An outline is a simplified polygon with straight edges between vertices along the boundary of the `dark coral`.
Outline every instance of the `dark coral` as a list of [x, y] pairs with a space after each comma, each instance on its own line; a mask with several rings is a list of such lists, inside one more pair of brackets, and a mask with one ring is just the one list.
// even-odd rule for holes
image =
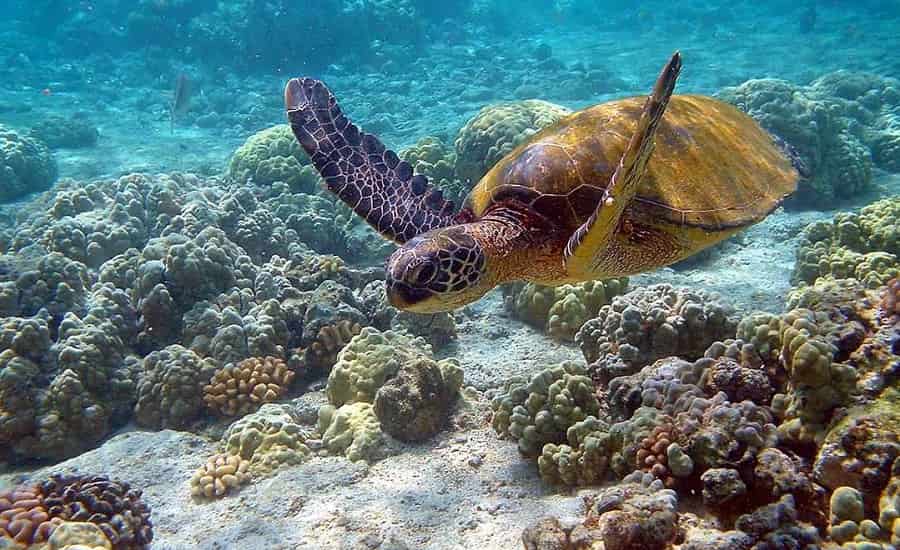
[[9, 491], [0, 493], [0, 534], [6, 534], [18, 541], [30, 544], [46, 541], [58, 525], [65, 521], [96, 523], [117, 550], [137, 550], [149, 547], [153, 537], [150, 509], [141, 499], [141, 491], [130, 487], [129, 483], [110, 480], [103, 476], [53, 474], [50, 478], [31, 486], [21, 486]]

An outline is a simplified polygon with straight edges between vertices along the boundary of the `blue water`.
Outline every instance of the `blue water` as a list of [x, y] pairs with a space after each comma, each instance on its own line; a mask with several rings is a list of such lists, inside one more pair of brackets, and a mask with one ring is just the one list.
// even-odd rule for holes
[[[325, 191], [288, 130], [253, 153], [280, 163], [243, 172], [235, 151], [285, 121], [284, 88], [290, 78], [307, 76], [326, 82], [349, 118], [406, 158], [426, 159], [416, 169], [458, 201], [500, 155], [490, 151], [507, 123], [518, 142], [540, 128], [512, 115], [472, 139], [465, 128], [486, 106], [537, 99], [553, 103], [561, 113], [648, 92], [662, 67], [676, 49], [685, 62], [676, 93], [705, 94], [734, 102], [789, 146], [810, 171], [793, 197], [759, 225], [685, 262], [631, 278], [630, 291], [661, 282], [721, 295], [735, 322], [756, 309], [782, 315], [790, 290], [817, 280], [801, 269], [797, 250], [831, 232], [852, 250], [835, 261], [831, 250], [816, 252], [837, 278], [880, 270], [859, 293], [832, 291], [845, 329], [828, 334], [834, 361], [852, 361], [862, 325], [879, 333], [884, 371], [859, 385], [860, 393], [830, 408], [828, 422], [838, 420], [845, 406], [896, 397], [900, 316], [889, 316], [884, 282], [900, 273], [897, 207], [900, 182], [900, 0], [647, 0], [6, 0], [0, 7], [0, 491], [62, 471], [111, 476], [146, 490], [159, 548], [377, 548], [365, 533], [377, 532], [385, 548], [520, 548], [520, 530], [543, 514], [581, 513], [579, 499], [542, 482], [536, 467], [488, 429], [489, 402], [513, 375], [530, 376], [563, 359], [584, 362], [569, 326], [560, 339], [548, 319], [515, 312], [516, 286], [448, 315], [420, 316], [400, 313], [384, 304], [384, 261], [396, 249]], [[337, 353], [362, 326], [409, 331], [430, 341], [436, 358], [458, 360], [473, 390], [440, 435], [425, 443], [376, 456], [402, 471], [395, 486], [388, 466], [355, 466], [322, 443], [315, 421]], [[189, 475], [226, 444], [223, 435], [240, 415], [224, 415], [205, 397], [213, 374], [262, 356], [279, 362], [292, 373], [274, 399], [311, 447], [308, 456], [254, 477], [254, 483], [205, 508], [190, 496]], [[881, 217], [877, 245], [859, 244], [854, 224], [828, 224], [880, 200]], [[821, 440], [778, 444], [810, 480]], [[677, 487], [686, 509], [708, 517], [714, 507], [701, 505], [699, 475]], [[874, 489], [865, 495], [865, 516], [877, 520], [878, 496], [892, 474], [883, 453]], [[826, 541], [829, 487], [816, 477], [822, 521], [815, 526]], [[0, 492], [0, 538], [16, 534], [3, 513], [12, 506]], [[767, 372], [789, 393], [784, 366]], [[391, 546], [387, 525], [394, 525], [407, 546]], [[892, 547], [887, 529], [876, 537], [886, 550]]]

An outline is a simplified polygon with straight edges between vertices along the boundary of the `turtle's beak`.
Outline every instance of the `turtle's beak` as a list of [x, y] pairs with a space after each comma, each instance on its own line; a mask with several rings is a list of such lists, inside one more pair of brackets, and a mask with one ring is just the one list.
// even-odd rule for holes
[[388, 277], [386, 283], [386, 292], [389, 303], [394, 307], [402, 310], [415, 311], [420, 311], [417, 307], [431, 295], [429, 291], [419, 288], [415, 288], [395, 279]]

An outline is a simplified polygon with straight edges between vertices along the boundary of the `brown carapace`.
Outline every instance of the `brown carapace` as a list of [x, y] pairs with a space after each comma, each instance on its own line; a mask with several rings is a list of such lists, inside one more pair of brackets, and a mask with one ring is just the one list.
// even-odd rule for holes
[[475, 186], [458, 212], [425, 178], [372, 135], [363, 133], [342, 114], [333, 95], [322, 82], [307, 78], [290, 80], [285, 90], [286, 109], [293, 132], [323, 178], [326, 186], [378, 231], [401, 245], [387, 262], [387, 292], [392, 305], [418, 312], [445, 311], [473, 302], [500, 283], [522, 279], [550, 285], [628, 275], [656, 269], [689, 256], [763, 219], [795, 190], [799, 175], [779, 143], [744, 112], [710, 97], [672, 94], [682, 65], [677, 51], [664, 67], [649, 97], [621, 99], [576, 112], [538, 133], [497, 163]]

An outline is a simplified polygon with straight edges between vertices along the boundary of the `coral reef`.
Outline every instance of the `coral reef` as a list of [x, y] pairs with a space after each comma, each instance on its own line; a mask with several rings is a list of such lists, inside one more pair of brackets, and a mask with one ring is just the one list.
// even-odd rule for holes
[[471, 180], [468, 185], [465, 180], [459, 179], [456, 174], [456, 154], [453, 148], [444, 143], [440, 138], [433, 136], [427, 136], [420, 139], [412, 146], [402, 151], [399, 156], [413, 167], [415, 173], [425, 176], [433, 184], [444, 193], [445, 198], [453, 201], [460, 205], [476, 182]]
[[241, 183], [251, 182], [257, 185], [268, 186], [276, 182], [284, 182], [295, 192], [313, 193], [320, 179], [314, 168], [310, 165], [308, 157], [300, 148], [288, 125], [281, 124], [256, 133], [234, 152], [229, 164], [229, 173], [232, 178]]
[[83, 116], [71, 116], [67, 117], [57, 116], [50, 116], [40, 120], [31, 127], [30, 135], [44, 143], [51, 148], [76, 148], [91, 147], [96, 145], [99, 135], [97, 128]]
[[386, 433], [405, 441], [418, 441], [429, 438], [443, 428], [457, 399], [462, 383], [462, 372], [455, 360], [434, 361], [430, 347], [424, 340], [391, 331], [382, 332], [367, 326], [341, 350], [329, 376], [325, 391], [329, 404], [319, 408], [318, 430], [327, 449], [332, 452], [343, 453], [352, 460], [377, 460]]
[[506, 307], [514, 316], [543, 329], [554, 338], [563, 341], [572, 341], [577, 332], [586, 321], [596, 316], [602, 306], [609, 304], [613, 297], [624, 293], [628, 283], [627, 277], [600, 281], [589, 281], [573, 285], [563, 285], [556, 287], [548, 287], [532, 283], [514, 283], [503, 286], [504, 302]]
[[494, 104], [483, 108], [459, 130], [455, 142], [457, 163], [456, 168], [457, 176], [473, 185], [498, 161], [521, 143], [543, 128], [552, 124], [572, 112], [567, 108], [541, 100], [525, 100], [516, 102]]
[[794, 279], [812, 284], [820, 277], [854, 278], [875, 289], [900, 275], [900, 230], [896, 222], [900, 212], [900, 198], [893, 197], [880, 200], [863, 208], [857, 213], [838, 213], [832, 222], [817, 222], [810, 225], [804, 230], [796, 255]]
[[249, 462], [236, 455], [218, 454], [209, 458], [206, 463], [195, 472], [190, 481], [192, 497], [206, 499], [220, 498], [237, 489], [251, 479], [247, 471], [249, 467]]
[[[114, 549], [137, 550], [149, 547], [153, 537], [149, 508], [141, 499], [141, 491], [131, 488], [129, 483], [114, 481], [102, 476], [70, 476], [55, 475], [36, 484], [19, 486], [11, 490], [0, 493], [0, 533], [5, 535], [20, 543], [30, 544], [51, 541], [51, 545], [58, 544], [67, 532], [74, 538], [76, 528], [64, 527], [68, 522], [87, 522], [96, 525]], [[55, 532], [61, 529], [65, 529], [58, 537]]]
[[252, 357], [241, 361], [236, 364], [227, 364], [213, 375], [208, 385], [203, 387], [203, 398], [207, 405], [219, 414], [226, 416], [243, 416], [258, 409], [262, 404], [278, 400], [286, 393], [294, 377], [294, 372], [288, 369], [284, 361], [276, 357], [267, 356], [262, 358]]
[[142, 366], [143, 370], [137, 389], [137, 402], [135, 406], [135, 419], [141, 425], [153, 428], [184, 428], [204, 411], [204, 387], [218, 367], [216, 362], [198, 355], [194, 352], [179, 345], [171, 345], [160, 351], [153, 352], [144, 359]]
[[230, 425], [223, 436], [223, 452], [228, 455], [238, 456], [244, 461], [248, 461], [250, 470], [254, 475], [263, 476], [271, 474], [283, 465], [300, 464], [310, 455], [310, 450], [306, 443], [310, 436], [309, 430], [303, 428], [290, 407], [272, 404], [265, 404], [257, 411], [243, 417]]
[[668, 285], [656, 285], [634, 290], [622, 296], [613, 297], [611, 304], [602, 307], [596, 317], [584, 323], [576, 335], [576, 340], [590, 366], [593, 377], [603, 384], [615, 377], [630, 374], [657, 359], [669, 356], [677, 356], [693, 359], [702, 356], [707, 347], [715, 341], [732, 337], [736, 326], [730, 307], [707, 293], [674, 288]]
[[535, 457], [540, 455], [544, 446], [549, 443], [560, 444], [567, 441], [567, 431], [577, 423], [599, 414], [599, 403], [594, 393], [593, 384], [582, 366], [573, 362], [567, 362], [541, 371], [529, 380], [514, 378], [506, 383], [502, 392], [492, 399], [491, 406], [493, 410], [492, 426], [499, 435], [508, 437], [516, 442], [521, 453], [528, 457]]
[[17, 199], [31, 193], [48, 189], [57, 177], [57, 166], [47, 147], [39, 140], [22, 135], [7, 127], [0, 126], [0, 201], [5, 202]]

